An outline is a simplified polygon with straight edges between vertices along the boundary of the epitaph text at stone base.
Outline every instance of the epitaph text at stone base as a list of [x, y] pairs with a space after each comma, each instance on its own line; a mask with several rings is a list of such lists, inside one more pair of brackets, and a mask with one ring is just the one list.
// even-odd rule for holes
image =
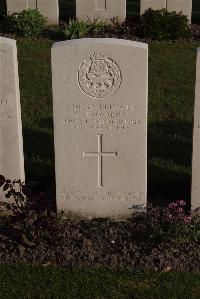
[[77, 213], [83, 216], [100, 217], [113, 217], [118, 218], [130, 215], [137, 207], [146, 207], [147, 172], [146, 168], [147, 162], [147, 109], [148, 87], [148, 45], [140, 43], [116, 39], [82, 39], [56, 43], [52, 49], [53, 100], [54, 118], [54, 131], [56, 174], [57, 202], [58, 209], [67, 212]]

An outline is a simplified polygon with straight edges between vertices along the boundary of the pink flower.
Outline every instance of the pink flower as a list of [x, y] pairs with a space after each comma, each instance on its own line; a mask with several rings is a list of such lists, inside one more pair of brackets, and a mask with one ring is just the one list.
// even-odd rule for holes
[[177, 203], [173, 203], [175, 202], [171, 203], [168, 205], [168, 207], [169, 209], [173, 209], [177, 207]]
[[187, 216], [183, 217], [184, 224], [185, 222], [186, 224], [190, 222], [192, 218], [191, 216]]
[[187, 203], [183, 200], [180, 200], [176, 202], [181, 206], [185, 206], [186, 204]]
[[169, 220], [170, 219], [172, 218], [172, 214], [168, 214], [167, 216]]

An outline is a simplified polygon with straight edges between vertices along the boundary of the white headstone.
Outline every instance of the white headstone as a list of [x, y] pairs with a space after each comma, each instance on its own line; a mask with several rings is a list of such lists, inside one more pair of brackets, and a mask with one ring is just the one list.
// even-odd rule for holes
[[[19, 179], [24, 180], [24, 166], [22, 134], [21, 114], [20, 101], [19, 86], [18, 71], [17, 54], [16, 41], [11, 39], [5, 38], [0, 37], [0, 174], [10, 179]], [[0, 194], [0, 201], [2, 198], [2, 194]]]
[[52, 66], [55, 154], [57, 194], [57, 209], [77, 213], [83, 216], [100, 217], [108, 216], [118, 218], [131, 214], [137, 205], [146, 206], [147, 172], [147, 110], [148, 88], [148, 45], [131, 41], [115, 39], [82, 39], [56, 43], [52, 49]]
[[126, 17], [126, 0], [76, 0], [76, 17], [80, 20], [82, 20], [87, 21], [88, 19], [93, 20], [98, 18], [100, 20], [108, 20], [108, 21], [113, 18], [118, 18], [120, 22], [121, 21], [124, 21]]
[[176, 11], [177, 13], [182, 12], [182, 14], [187, 16], [189, 21], [190, 22], [191, 22], [192, 10], [192, 0], [167, 0], [167, 10], [170, 11]]
[[191, 201], [191, 205], [192, 209], [194, 209], [200, 207], [200, 48], [198, 48], [197, 53], [196, 75], [196, 82], [195, 99], [194, 118], [193, 139], [193, 150], [192, 169], [192, 188]]
[[7, 6], [7, 13], [8, 13], [12, 14], [10, 13], [20, 12], [25, 9], [29, 9], [28, 0], [6, 0]]
[[166, 9], [166, 1], [168, 0], [141, 0], [140, 3], [140, 14], [142, 15], [144, 12], [150, 8], [154, 10], [157, 10]]
[[54, 22], [55, 24], [59, 22], [59, 9], [58, 0], [7, 0], [7, 11], [8, 13], [21, 12], [22, 10], [31, 9], [38, 9], [42, 15], [48, 18], [48, 22], [53, 24]]
[[38, 0], [29, 0], [25, 1], [27, 2], [27, 8], [30, 9], [35, 9], [36, 8], [36, 4]]
[[58, 0], [38, 0], [37, 3], [37, 7], [39, 11], [40, 11], [42, 15], [48, 18], [48, 22], [52, 24], [56, 24], [59, 23], [59, 7]]

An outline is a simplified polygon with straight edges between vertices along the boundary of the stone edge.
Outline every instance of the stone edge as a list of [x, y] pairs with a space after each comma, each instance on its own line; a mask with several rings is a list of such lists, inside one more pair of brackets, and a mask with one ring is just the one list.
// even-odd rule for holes
[[83, 38], [81, 39], [67, 40], [65, 41], [57, 42], [53, 44], [52, 49], [55, 48], [63, 46], [68, 46], [78, 44], [86, 44], [91, 43], [89, 44], [95, 43], [108, 44], [112, 45], [117, 45], [132, 46], [141, 48], [146, 49], [148, 49], [148, 44], [135, 41], [121, 39], [111, 38]]
[[4, 37], [0, 36], [0, 42], [1, 42], [15, 46], [16, 46], [16, 40]]

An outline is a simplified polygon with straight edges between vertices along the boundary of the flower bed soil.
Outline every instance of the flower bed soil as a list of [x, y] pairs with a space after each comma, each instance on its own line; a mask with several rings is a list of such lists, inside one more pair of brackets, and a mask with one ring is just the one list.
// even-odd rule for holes
[[34, 264], [56, 265], [57, 264], [65, 266], [78, 265], [82, 266], [90, 265], [115, 267], [136, 269], [137, 268], [148, 268], [156, 270], [163, 270], [167, 268], [179, 271], [200, 271], [200, 244], [194, 243], [187, 243], [176, 245], [170, 242], [166, 243], [155, 244], [149, 240], [140, 240], [140, 235], [136, 240], [134, 234], [135, 224], [131, 221], [125, 221], [113, 222], [106, 219], [81, 220], [79, 219], [67, 219], [63, 222], [61, 232], [62, 236], [60, 235], [58, 240], [51, 239], [51, 244], [47, 244], [44, 236], [38, 240], [34, 248], [27, 247], [17, 240], [16, 235], [9, 232], [2, 226], [3, 222], [1, 218], [0, 245], [0, 263], [18, 263], [22, 262]]

